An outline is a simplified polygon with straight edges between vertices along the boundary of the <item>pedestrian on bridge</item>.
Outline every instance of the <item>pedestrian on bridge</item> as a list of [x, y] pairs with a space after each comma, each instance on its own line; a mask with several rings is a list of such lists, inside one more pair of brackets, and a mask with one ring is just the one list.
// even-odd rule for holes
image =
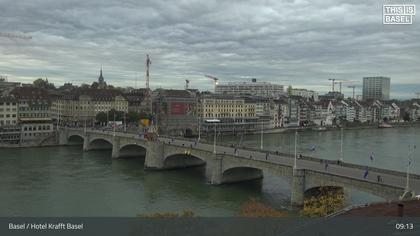
[[364, 174], [363, 177], [365, 180], [368, 176], [369, 172], [368, 171], [368, 167], [367, 166]]
[[325, 171], [327, 171], [328, 167], [328, 161], [326, 161], [325, 164]]
[[269, 153], [267, 151], [265, 158], [267, 161], [268, 159]]

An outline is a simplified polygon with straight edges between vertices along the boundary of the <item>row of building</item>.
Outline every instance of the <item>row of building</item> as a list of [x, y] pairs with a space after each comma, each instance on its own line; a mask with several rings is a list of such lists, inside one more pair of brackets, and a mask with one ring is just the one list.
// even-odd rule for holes
[[[346, 99], [337, 92], [319, 96], [313, 91], [302, 89], [292, 89], [284, 93], [283, 87], [273, 86], [253, 80], [249, 83], [229, 84], [236, 89], [216, 89], [216, 93], [202, 92], [190, 89], [184, 90], [158, 89], [152, 92], [145, 89], [120, 90], [108, 86], [105, 82], [101, 71], [98, 81], [90, 86], [74, 86], [70, 84], [66, 84], [57, 89], [45, 88], [8, 82], [7, 86], [2, 86], [0, 102], [0, 141], [13, 143], [34, 142], [54, 136], [54, 126], [93, 126], [98, 124], [96, 118], [99, 113], [114, 110], [124, 112], [152, 113], [153, 125], [161, 134], [190, 136], [200, 133], [214, 132], [215, 125], [208, 120], [218, 120], [217, 129], [222, 132], [240, 133], [294, 126], [327, 126], [342, 125], [346, 123], [360, 123], [397, 122], [404, 120], [418, 120], [420, 116], [419, 100], [415, 100], [403, 102], [372, 99], [361, 101], [353, 99]], [[147, 97], [151, 100], [151, 112]]]

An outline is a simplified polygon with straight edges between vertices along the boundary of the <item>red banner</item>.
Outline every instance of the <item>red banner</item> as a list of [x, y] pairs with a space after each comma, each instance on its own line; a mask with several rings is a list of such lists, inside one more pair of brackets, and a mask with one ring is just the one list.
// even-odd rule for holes
[[171, 105], [171, 115], [186, 115], [191, 113], [192, 109], [192, 105], [190, 103], [172, 102]]

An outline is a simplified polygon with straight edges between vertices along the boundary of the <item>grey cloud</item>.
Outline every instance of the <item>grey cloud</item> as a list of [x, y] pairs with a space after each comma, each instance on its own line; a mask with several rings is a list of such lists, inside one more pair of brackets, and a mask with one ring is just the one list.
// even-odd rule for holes
[[362, 76], [373, 75], [390, 75], [394, 84], [418, 84], [411, 87], [413, 91], [395, 89], [395, 96], [400, 97], [420, 89], [420, 70], [418, 66], [420, 62], [420, 29], [418, 21], [410, 26], [382, 26], [382, 2], [356, 0], [280, 1], [276, 0], [214, 1], [185, 0], [179, 1], [118, 1], [82, 0], [64, 1], [42, 0], [20, 1], [0, 0], [0, 6], [3, 10], [0, 20], [0, 31], [26, 33], [34, 36], [31, 41], [13, 40], [0, 38], [0, 74], [6, 74], [13, 78], [27, 82], [39, 76], [48, 76], [50, 80], [59, 83], [70, 81], [90, 83], [97, 78], [99, 67], [103, 64], [105, 79], [110, 83], [134, 86], [136, 76], [138, 85], [144, 85], [144, 57], [148, 52], [152, 57], [152, 86], [182, 88], [184, 79], [189, 78], [193, 87], [212, 89], [212, 82], [202, 77], [207, 73], [220, 77], [224, 82], [253, 77], [272, 82], [287, 83], [301, 87], [315, 88], [321, 92], [326, 92], [329, 88], [328, 78], [334, 77], [361, 81]]

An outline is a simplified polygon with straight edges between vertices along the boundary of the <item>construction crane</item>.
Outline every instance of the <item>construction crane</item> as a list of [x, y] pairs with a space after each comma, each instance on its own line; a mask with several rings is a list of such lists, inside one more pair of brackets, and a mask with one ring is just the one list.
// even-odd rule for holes
[[214, 92], [216, 92], [216, 87], [219, 83], [219, 79], [216, 77], [209, 75], [205, 75], [205, 77], [212, 79], [214, 82]]
[[28, 40], [32, 39], [32, 36], [20, 35], [19, 34], [7, 33], [0, 32], [0, 37], [12, 38], [21, 39]]
[[342, 80], [336, 80], [335, 83], [338, 84], [339, 84], [339, 92], [342, 93], [342, 85], [343, 83], [347, 83], [358, 82], [356, 81]]
[[327, 80], [332, 81], [332, 92], [334, 92], [335, 81], [338, 79], [336, 79], [331, 78]]
[[190, 81], [186, 79], [185, 82], [185, 90], [188, 90], [189, 89], [189, 85]]
[[354, 101], [355, 97], [355, 88], [359, 86], [353, 85], [349, 85], [351, 86], [347, 86], [347, 88], [352, 88], [352, 95], [354, 96], [352, 96]]

